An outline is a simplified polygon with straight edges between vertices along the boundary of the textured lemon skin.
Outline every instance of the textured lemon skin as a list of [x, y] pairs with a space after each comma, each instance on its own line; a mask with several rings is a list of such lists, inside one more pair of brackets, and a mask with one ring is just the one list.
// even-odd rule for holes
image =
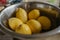
[[29, 19], [37, 19], [40, 15], [40, 13], [38, 9], [33, 9], [35, 10], [30, 11], [28, 15]]
[[18, 8], [18, 10], [16, 12], [16, 17], [23, 21], [25, 23], [27, 20], [27, 12], [23, 9], [22, 8]]
[[27, 24], [23, 24], [21, 25], [17, 28], [16, 28], [15, 32], [21, 34], [27, 34], [31, 35], [32, 34], [31, 30]]
[[41, 30], [41, 24], [37, 21], [33, 19], [32, 19], [27, 22], [27, 23], [34, 34], [35, 33], [39, 33]]
[[10, 18], [8, 21], [9, 27], [13, 30], [17, 29], [15, 28], [22, 24], [24, 23], [19, 19], [17, 18]]
[[51, 23], [50, 19], [48, 17], [42, 16], [37, 19], [41, 24], [42, 26], [42, 29], [46, 30], [50, 29]]

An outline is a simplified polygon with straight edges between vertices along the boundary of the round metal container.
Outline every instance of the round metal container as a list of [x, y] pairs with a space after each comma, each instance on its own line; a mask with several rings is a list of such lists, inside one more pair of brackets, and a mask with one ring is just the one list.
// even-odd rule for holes
[[[60, 11], [59, 13], [60, 9], [59, 8], [50, 4], [41, 2], [20, 2], [22, 3], [18, 3], [10, 6], [6, 8], [1, 12], [0, 17], [0, 23], [1, 27], [0, 25], [1, 29], [2, 30], [7, 34], [11, 35], [13, 37], [21, 39], [32, 39], [39, 38], [43, 37], [41, 38], [49, 36], [59, 33], [60, 33]], [[6, 22], [7, 19], [11, 17], [11, 16], [14, 12], [16, 9], [17, 8], [19, 7], [24, 8], [28, 13], [28, 8], [30, 10], [36, 8], [40, 9], [41, 8], [46, 8], [48, 12], [48, 9], [52, 10], [50, 9], [57, 11], [58, 13], [57, 14], [59, 15], [54, 15], [54, 16], [49, 14], [46, 16], [50, 17], [52, 20], [53, 27], [52, 25], [52, 28], [54, 29], [52, 29], [47, 32], [36, 34], [28, 35], [24, 35], [16, 33], [8, 28], [5, 26], [7, 26], [5, 22]], [[56, 26], [55, 24], [56, 22]], [[51, 16], [49, 16], [49, 15], [50, 15]]]

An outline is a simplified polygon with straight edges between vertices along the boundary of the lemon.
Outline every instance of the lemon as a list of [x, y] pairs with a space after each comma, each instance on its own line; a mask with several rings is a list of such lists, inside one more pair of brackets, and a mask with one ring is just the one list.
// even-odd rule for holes
[[42, 16], [37, 19], [41, 24], [42, 26], [42, 29], [46, 30], [50, 29], [51, 23], [50, 19], [48, 17]]
[[23, 21], [25, 23], [27, 20], [27, 12], [23, 9], [22, 8], [18, 8], [18, 10], [16, 12], [16, 17]]
[[28, 15], [29, 19], [37, 19], [40, 15], [40, 13], [38, 9], [33, 9], [35, 10], [30, 11]]
[[24, 24], [20, 25], [20, 26], [16, 28], [15, 32], [21, 34], [27, 34], [31, 35], [32, 34], [31, 30], [27, 24]]
[[8, 21], [8, 23], [11, 29], [13, 30], [17, 29], [15, 28], [22, 24], [24, 23], [19, 19], [17, 18], [10, 18]]
[[27, 22], [27, 26], [28, 24], [33, 33], [39, 33], [41, 30], [41, 24], [37, 21], [33, 19], [32, 19]]

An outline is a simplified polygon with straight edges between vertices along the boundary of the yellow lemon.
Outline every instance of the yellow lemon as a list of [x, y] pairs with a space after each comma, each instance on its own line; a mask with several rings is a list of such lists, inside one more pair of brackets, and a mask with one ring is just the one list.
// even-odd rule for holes
[[35, 33], [39, 33], [41, 30], [41, 24], [37, 21], [33, 19], [32, 19], [27, 22], [27, 23], [34, 34]]
[[20, 25], [20, 26], [16, 28], [15, 32], [21, 34], [27, 34], [31, 35], [32, 34], [31, 30], [27, 24], [24, 24]]
[[40, 15], [40, 13], [38, 9], [33, 9], [35, 10], [30, 11], [28, 15], [29, 19], [35, 19], [39, 17]]
[[27, 13], [24, 9], [20, 8], [18, 8], [18, 10], [16, 12], [16, 17], [23, 21], [24, 22], [28, 21], [27, 20]]
[[46, 30], [50, 28], [51, 24], [51, 22], [49, 18], [44, 16], [42, 16], [37, 19], [41, 24], [42, 26], [42, 29]]
[[10, 23], [8, 23], [11, 29], [13, 30], [17, 29], [15, 28], [22, 24], [24, 23], [19, 19], [17, 18], [11, 18], [7, 21]]

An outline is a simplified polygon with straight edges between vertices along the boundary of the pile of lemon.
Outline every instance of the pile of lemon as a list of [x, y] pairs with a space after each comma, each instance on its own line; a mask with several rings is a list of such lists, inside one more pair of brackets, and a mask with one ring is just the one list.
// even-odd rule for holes
[[43, 28], [43, 30], [48, 30], [50, 28], [51, 24], [51, 22], [49, 18], [45, 16], [40, 16], [40, 10], [36, 9], [31, 10], [28, 14], [23, 8], [18, 8], [16, 11], [16, 17], [10, 18], [8, 20], [9, 27], [17, 33], [22, 34], [31, 34], [29, 35], [33, 34], [40, 33], [40, 32]]

